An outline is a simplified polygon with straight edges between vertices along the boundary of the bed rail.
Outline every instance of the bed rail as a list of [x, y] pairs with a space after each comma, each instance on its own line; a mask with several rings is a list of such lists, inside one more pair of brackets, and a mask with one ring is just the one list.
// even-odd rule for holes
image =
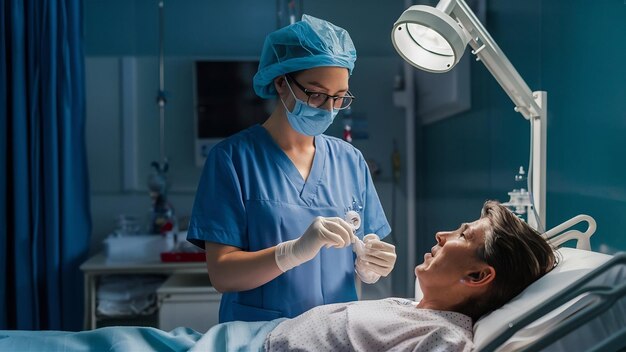
[[[618, 253], [610, 260], [565, 289], [549, 301], [539, 305], [517, 320], [509, 323], [509, 328], [490, 342], [482, 351], [494, 351], [520, 330], [550, 312], [580, 295], [587, 294], [588, 304], [531, 344], [523, 349], [523, 351], [538, 351], [550, 345], [562, 337], [601, 314], [610, 308], [620, 299], [626, 295], [626, 282], [622, 282], [616, 285], [602, 285], [584, 286], [594, 279], [610, 270], [619, 266], [626, 266], [626, 253]], [[626, 333], [626, 327], [614, 333], [604, 341], [599, 341], [595, 348], [602, 351], [606, 347], [611, 347], [611, 351], [626, 347], [626, 341], [624, 337]]]
[[626, 347], [626, 327], [623, 327], [622, 329], [612, 334], [609, 338], [604, 341], [602, 341], [591, 349], [590, 352], [611, 351], [623, 351]]
[[[590, 238], [594, 233], [596, 229], [596, 221], [591, 216], [582, 214], [574, 217], [551, 229], [542, 235], [551, 245], [556, 248], [568, 241], [573, 239], [577, 240], [576, 248], [578, 249], [591, 250], [590, 242]], [[584, 233], [577, 230], [572, 230], [565, 232], [564, 231], [583, 221], [588, 222], [588, 228]]]

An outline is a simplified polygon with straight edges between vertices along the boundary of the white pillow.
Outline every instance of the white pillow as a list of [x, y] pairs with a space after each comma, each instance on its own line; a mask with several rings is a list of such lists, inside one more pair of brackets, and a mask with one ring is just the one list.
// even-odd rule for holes
[[[561, 254], [559, 265], [543, 277], [532, 284], [504, 306], [478, 320], [474, 326], [474, 342], [476, 350], [481, 350], [494, 338], [507, 329], [507, 325], [532, 309], [551, 298], [563, 289], [612, 258], [608, 255], [589, 251], [570, 248], [562, 248], [557, 251]], [[538, 333], [561, 321], [570, 314], [572, 310], [576, 310], [578, 305], [584, 303], [581, 295], [532, 324], [522, 329], [510, 340], [499, 348], [503, 350], [517, 349], [533, 341]]]

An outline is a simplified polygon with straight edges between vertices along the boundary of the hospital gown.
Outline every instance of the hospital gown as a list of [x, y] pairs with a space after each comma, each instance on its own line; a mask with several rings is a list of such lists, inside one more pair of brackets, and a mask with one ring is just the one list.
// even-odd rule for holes
[[270, 352], [291, 351], [418, 351], [472, 351], [472, 319], [460, 313], [416, 308], [411, 300], [395, 298], [373, 301], [362, 301], [334, 304], [317, 307], [293, 319], [282, 321], [265, 339], [265, 350]]

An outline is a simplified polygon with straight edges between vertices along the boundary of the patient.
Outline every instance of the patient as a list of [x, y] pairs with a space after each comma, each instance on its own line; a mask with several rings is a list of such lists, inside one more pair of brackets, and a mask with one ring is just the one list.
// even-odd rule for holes
[[335, 304], [316, 307], [293, 319], [283, 321], [270, 332], [265, 340], [265, 349], [269, 351], [347, 350], [368, 351], [397, 350], [423, 350], [468, 351], [472, 350], [472, 321], [500, 307], [518, 294], [530, 284], [552, 269], [556, 260], [552, 248], [537, 232], [504, 207], [493, 201], [484, 203], [480, 219], [470, 223], [462, 224], [457, 230], [437, 233], [435, 246], [424, 257], [424, 262], [414, 269], [424, 296], [417, 305], [406, 299], [388, 299]]
[[111, 327], [82, 332], [26, 331], [0, 331], [0, 350], [39, 351], [43, 350], [92, 351], [96, 350], [117, 351], [139, 350], [206, 351], [264, 350], [269, 351], [406, 351], [472, 351], [472, 322], [509, 301], [530, 284], [552, 269], [555, 264], [554, 252], [541, 235], [496, 202], [489, 201], [484, 204], [480, 219], [460, 226], [456, 231], [436, 233], [436, 245], [424, 257], [424, 262], [414, 269], [424, 296], [419, 303], [399, 298], [333, 304], [316, 307], [292, 319], [282, 318], [267, 322], [232, 322], [216, 325], [204, 334], [182, 328], [167, 332], [145, 327]]

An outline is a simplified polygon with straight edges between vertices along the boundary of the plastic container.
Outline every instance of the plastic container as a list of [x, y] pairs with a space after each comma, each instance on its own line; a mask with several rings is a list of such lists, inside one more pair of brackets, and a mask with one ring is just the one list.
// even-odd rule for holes
[[160, 253], [167, 252], [172, 250], [174, 246], [173, 239], [168, 236], [158, 235], [139, 235], [123, 236], [111, 235], [103, 241], [104, 245], [104, 252], [108, 262], [161, 262]]

